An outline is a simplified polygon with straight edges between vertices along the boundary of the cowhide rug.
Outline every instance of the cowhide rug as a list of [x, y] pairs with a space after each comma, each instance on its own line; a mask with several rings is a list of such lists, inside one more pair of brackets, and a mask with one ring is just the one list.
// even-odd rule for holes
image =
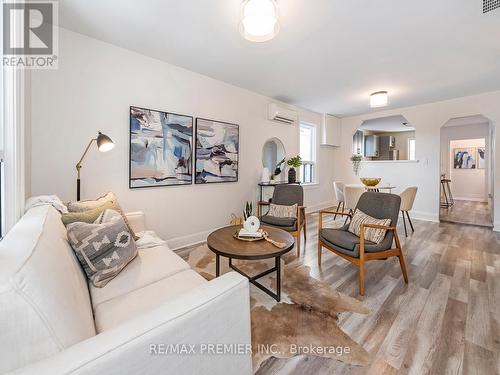
[[[347, 312], [367, 314], [371, 311], [358, 300], [338, 292], [326, 284], [310, 276], [310, 267], [293, 262], [296, 257], [290, 254], [283, 256], [281, 304], [256, 287], [250, 286], [251, 304], [251, 319], [253, 358], [254, 371], [258, 370], [261, 364], [270, 357], [287, 358], [302, 354], [314, 355], [338, 360], [352, 365], [368, 365], [370, 355], [337, 326], [338, 313]], [[205, 244], [190, 252], [188, 262], [192, 268], [208, 280], [215, 278], [215, 256]], [[250, 275], [254, 275], [273, 267], [274, 261], [236, 261], [232, 262], [244, 272]], [[275, 273], [258, 280], [262, 284], [275, 290], [276, 281]], [[227, 258], [221, 258], [221, 273], [230, 272]], [[304, 353], [310, 347], [317, 349], [315, 353]], [[272, 351], [259, 350], [267, 346]], [[297, 348], [303, 349], [300, 353]]]

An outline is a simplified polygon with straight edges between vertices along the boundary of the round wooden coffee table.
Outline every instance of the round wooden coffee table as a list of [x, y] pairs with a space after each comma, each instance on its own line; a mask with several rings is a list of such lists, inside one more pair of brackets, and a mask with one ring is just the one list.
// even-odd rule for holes
[[[242, 226], [229, 226], [217, 230], [211, 233], [207, 239], [207, 247], [216, 254], [216, 276], [220, 276], [220, 256], [229, 258], [229, 266], [235, 271], [248, 278], [251, 283], [274, 298], [279, 302], [281, 297], [281, 256], [290, 251], [294, 245], [294, 239], [291, 234], [283, 230], [277, 228], [266, 226], [261, 226], [262, 229], [268, 233], [268, 237], [275, 241], [285, 243], [285, 247], [279, 248], [264, 239], [252, 242], [239, 240], [233, 237], [235, 232], [239, 230]], [[254, 276], [247, 275], [231, 263], [233, 259], [248, 260], [255, 260], [270, 259], [275, 257], [275, 267]], [[257, 280], [275, 271], [277, 274], [277, 284], [276, 293], [263, 286]]]

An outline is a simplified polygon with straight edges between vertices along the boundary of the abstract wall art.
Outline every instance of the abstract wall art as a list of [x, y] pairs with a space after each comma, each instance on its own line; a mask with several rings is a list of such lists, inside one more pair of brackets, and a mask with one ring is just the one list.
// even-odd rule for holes
[[188, 185], [192, 183], [193, 118], [193, 117], [132, 106], [130, 110], [130, 149], [129, 172], [129, 188], [137, 188], [182, 185]]
[[477, 158], [478, 164], [477, 168], [480, 169], [485, 169], [486, 166], [485, 161], [485, 148], [483, 147], [478, 147], [477, 150]]
[[196, 118], [196, 144], [195, 161], [196, 167], [195, 184], [230, 182], [234, 182], [238, 181], [239, 136], [239, 125], [200, 118]]
[[476, 169], [477, 167], [476, 154], [477, 156], [476, 148], [454, 148], [454, 169]]

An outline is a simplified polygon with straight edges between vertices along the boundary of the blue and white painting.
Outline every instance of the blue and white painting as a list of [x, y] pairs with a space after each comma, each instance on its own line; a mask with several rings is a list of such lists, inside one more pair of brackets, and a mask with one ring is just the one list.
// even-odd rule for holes
[[130, 106], [130, 179], [129, 184], [130, 188], [135, 188], [180, 185], [187, 185], [192, 183], [193, 118], [194, 117]]
[[455, 148], [454, 151], [454, 169], [477, 169], [476, 158], [476, 148]]
[[197, 118], [196, 123], [196, 171], [195, 184], [233, 182], [238, 181], [239, 132], [239, 125]]

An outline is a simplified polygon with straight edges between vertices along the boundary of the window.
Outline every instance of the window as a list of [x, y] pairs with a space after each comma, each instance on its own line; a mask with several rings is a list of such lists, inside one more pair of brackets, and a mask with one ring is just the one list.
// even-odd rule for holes
[[416, 160], [415, 146], [416, 144], [415, 138], [411, 138], [409, 139], [408, 140], [408, 160]]
[[312, 125], [304, 124], [300, 124], [300, 155], [302, 159], [301, 176], [301, 182], [305, 184], [312, 183], [316, 182], [316, 127]]

